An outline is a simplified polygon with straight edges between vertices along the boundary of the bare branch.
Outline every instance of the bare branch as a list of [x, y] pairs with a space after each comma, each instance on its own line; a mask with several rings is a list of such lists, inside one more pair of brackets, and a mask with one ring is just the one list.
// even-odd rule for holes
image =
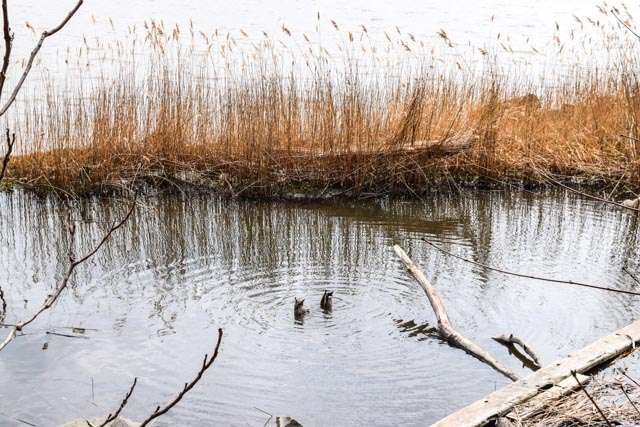
[[[34, 313], [31, 317], [24, 321], [19, 322], [11, 328], [10, 332], [2, 343], [0, 343], [0, 351], [17, 336], [17, 332], [21, 331], [28, 325], [34, 321], [44, 312], [53, 306], [62, 293], [67, 287], [73, 273], [77, 266], [81, 264], [93, 256], [108, 240], [114, 232], [123, 226], [133, 213], [136, 205], [136, 198], [135, 196], [130, 208], [125, 216], [111, 227], [98, 244], [88, 253], [77, 260], [75, 260], [70, 246], [69, 256], [70, 264], [61, 282], [56, 287], [52, 293], [45, 300], [43, 304], [38, 311]], [[71, 225], [70, 229], [71, 241], [75, 235], [75, 226]]]
[[[83, 0], [79, 0], [75, 6], [67, 15], [60, 24], [52, 29], [43, 32], [38, 42], [32, 51], [24, 70], [14, 89], [8, 99], [0, 110], [0, 116], [4, 115], [8, 109], [14, 102], [32, 67], [34, 61], [46, 38], [55, 34], [63, 28], [69, 21], [81, 6], [83, 4]], [[3, 0], [3, 8], [6, 1], [7, 0]], [[8, 18], [5, 22], [6, 26], [8, 23]]]
[[601, 408], [600, 408], [596, 402], [592, 397], [587, 391], [577, 376], [576, 371], [571, 371], [571, 375], [573, 376], [577, 383], [579, 387], [585, 394], [597, 410], [606, 423], [609, 427], [612, 427], [612, 423], [608, 420]]
[[2, 166], [0, 172], [0, 181], [3, 179], [12, 153], [15, 142], [15, 133], [11, 134], [10, 133], [9, 129], [6, 129], [6, 138], [7, 150], [5, 154], [2, 162]]
[[622, 271], [626, 273], [638, 284], [640, 284], [640, 280], [632, 273], [625, 267], [624, 268], [623, 266]]
[[[112, 414], [109, 414], [105, 420], [97, 427], [104, 427], [111, 422], [117, 419], [121, 412], [127, 404], [129, 399], [131, 396], [137, 383], [137, 377], [135, 377], [133, 383], [125, 397], [121, 403], [117, 411]], [[88, 421], [86, 422], [91, 424]]]
[[640, 209], [630, 207], [620, 203], [610, 200], [606, 199], [587, 193], [577, 190], [554, 179], [549, 175], [540, 170], [536, 171], [544, 176], [548, 180], [561, 187], [567, 190], [588, 198], [594, 200], [604, 203], [606, 203], [627, 209], [636, 212], [640, 212]]
[[640, 35], [632, 29], [631, 29], [629, 25], [622, 20], [613, 9], [610, 11], [617, 20], [630, 32], [637, 38], [640, 39]]
[[217, 357], [223, 334], [223, 330], [219, 327], [218, 332], [218, 337], [214, 352], [210, 359], [206, 354], [201, 368], [194, 379], [189, 383], [185, 383], [183, 390], [170, 402], [166, 406], [162, 408], [158, 406], [152, 415], [143, 421], [140, 425], [140, 427], [145, 427], [153, 420], [165, 414], [179, 402], [199, 381], [202, 377], [204, 373], [213, 363]]
[[4, 293], [2, 288], [0, 285], [0, 298], [1, 308], [0, 317], [0, 321], [1, 323], [4, 319], [6, 315], [7, 305], [6, 301], [4, 297]]
[[7, 0], [3, 0], [2, 3], [3, 25], [3, 33], [5, 45], [5, 50], [2, 67], [0, 71], [0, 94], [2, 94], [3, 89], [10, 60], [12, 48], [13, 34], [11, 33], [8, 13], [8, 9]]

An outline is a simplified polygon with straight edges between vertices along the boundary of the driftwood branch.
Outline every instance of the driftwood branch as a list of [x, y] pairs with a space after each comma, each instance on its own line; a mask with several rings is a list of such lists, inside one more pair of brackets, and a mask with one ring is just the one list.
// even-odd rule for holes
[[[133, 382], [129, 390], [122, 401], [118, 409], [113, 413], [108, 415], [105, 419], [98, 427], [105, 427], [111, 422], [117, 419], [124, 408], [127, 404], [134, 390], [137, 383], [137, 376]], [[87, 425], [90, 427], [96, 427], [92, 423], [87, 420]]]
[[496, 341], [508, 345], [508, 344], [520, 346], [522, 349], [531, 359], [538, 368], [542, 366], [541, 365], [539, 359], [533, 350], [521, 339], [517, 337], [512, 334], [508, 335], [502, 335], [492, 338]]
[[[51, 294], [47, 296], [41, 307], [28, 319], [17, 323], [12, 327], [8, 335], [0, 345], [0, 352], [16, 337], [17, 333], [23, 330], [27, 326], [34, 321], [44, 312], [53, 306], [67, 286], [75, 269], [81, 264], [93, 256], [109, 239], [113, 233], [124, 225], [132, 214], [136, 205], [136, 200], [135, 196], [130, 208], [125, 216], [119, 221], [115, 223], [111, 227], [101, 240], [90, 252], [76, 260], [71, 247], [69, 251], [69, 266], [63, 278]], [[75, 235], [75, 226], [70, 225], [70, 233], [72, 242]]]
[[507, 367], [503, 365], [487, 352], [478, 345], [455, 330], [451, 324], [442, 301], [439, 294], [435, 288], [428, 280], [423, 273], [413, 262], [402, 249], [399, 245], [395, 245], [394, 250], [404, 264], [407, 269], [421, 286], [426, 294], [437, 319], [438, 329], [441, 335], [452, 345], [462, 349], [510, 379], [514, 381], [518, 380], [516, 374]]
[[218, 336], [213, 355], [209, 358], [207, 354], [205, 354], [202, 366], [194, 379], [190, 382], [185, 384], [183, 390], [171, 401], [164, 406], [165, 407], [158, 406], [152, 415], [151, 415], [140, 424], [140, 427], [145, 427], [153, 420], [165, 414], [179, 402], [200, 380], [207, 369], [209, 369], [218, 356], [220, 346], [223, 334], [223, 330], [219, 327], [218, 332]]
[[[0, 110], [0, 116], [4, 115], [8, 109], [14, 102], [28, 75], [32, 67], [33, 63], [43, 44], [46, 38], [52, 36], [62, 29], [69, 21], [81, 6], [83, 4], [83, 0], [79, 0], [75, 6], [66, 16], [59, 25], [49, 30], [43, 32], [38, 42], [32, 51], [30, 55], [25, 68], [21, 76], [6, 102]], [[3, 0], [3, 15], [6, 7], [6, 0]], [[8, 26], [8, 18], [5, 21], [5, 26]]]

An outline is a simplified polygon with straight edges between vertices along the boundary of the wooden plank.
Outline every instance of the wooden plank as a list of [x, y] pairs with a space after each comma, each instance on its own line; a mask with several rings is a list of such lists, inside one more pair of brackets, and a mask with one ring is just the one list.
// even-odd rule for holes
[[462, 427], [483, 426], [492, 420], [509, 412], [513, 407], [530, 399], [545, 390], [561, 382], [569, 377], [572, 371], [583, 374], [600, 365], [632, 349], [640, 340], [640, 319], [609, 335], [599, 339], [581, 350], [571, 353], [567, 357], [545, 367], [520, 380], [508, 385], [469, 405], [435, 423], [435, 427]]

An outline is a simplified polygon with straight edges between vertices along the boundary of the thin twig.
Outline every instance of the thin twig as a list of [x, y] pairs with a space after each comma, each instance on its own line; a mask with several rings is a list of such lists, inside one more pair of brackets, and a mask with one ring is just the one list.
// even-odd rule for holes
[[620, 383], [619, 385], [623, 393], [638, 415], [640, 415], [640, 412], [637, 407], [628, 394], [624, 388], [624, 385]]
[[636, 283], [640, 284], [640, 280], [625, 267], [622, 267], [623, 272], [627, 273]]
[[640, 35], [637, 33], [632, 29], [617, 15], [613, 9], [610, 11], [617, 20], [629, 31], [637, 38], [640, 39]]
[[0, 299], [2, 312], [1, 310], [0, 315], [0, 322], [3, 320], [6, 315], [7, 305], [6, 301], [4, 297], [4, 293], [2, 288], [0, 285]]
[[437, 250], [447, 255], [458, 259], [481, 267], [490, 270], [501, 273], [518, 277], [554, 283], [566, 284], [574, 286], [583, 287], [600, 290], [631, 295], [640, 296], [640, 292], [631, 291], [595, 285], [580, 282], [556, 279], [542, 277], [513, 272], [493, 267], [468, 259], [445, 250], [423, 237], [420, 239]]
[[13, 35], [11, 32], [9, 19], [8, 10], [7, 0], [3, 0], [2, 3], [3, 25], [3, 36], [5, 44], [5, 53], [4, 53], [2, 69], [0, 71], [0, 94], [2, 94], [3, 89], [6, 78], [8, 68], [10, 61], [11, 53], [12, 49]]
[[[52, 307], [62, 293], [66, 288], [76, 267], [90, 258], [106, 243], [113, 233], [124, 225], [132, 214], [136, 205], [136, 198], [135, 196], [127, 213], [119, 222], [115, 223], [103, 237], [99, 243], [88, 253], [79, 259], [75, 259], [70, 246], [69, 259], [70, 264], [61, 282], [57, 285], [52, 294], [48, 295], [40, 309], [34, 313], [31, 317], [24, 321], [19, 322], [15, 325], [2, 343], [0, 343], [0, 351], [17, 336], [17, 332], [21, 331], [28, 325], [34, 321], [45, 311]], [[75, 235], [75, 225], [71, 224], [70, 228], [71, 240], [72, 242]]]
[[15, 144], [15, 133], [11, 134], [9, 129], [6, 129], [6, 138], [7, 150], [3, 158], [2, 165], [0, 172], [0, 182], [4, 177], [12, 152]]
[[638, 209], [626, 206], [624, 204], [609, 200], [587, 193], [577, 190], [554, 179], [550, 176], [538, 169], [538, 173], [539, 173], [548, 180], [561, 187], [567, 190], [591, 199], [594, 200], [613, 205], [636, 212], [640, 212], [640, 209]]
[[116, 412], [109, 414], [102, 424], [97, 427], [105, 427], [109, 423], [117, 419], [120, 414], [126, 405], [127, 405], [128, 401], [132, 394], [137, 383], [137, 376], [133, 382], [128, 392], [125, 396]]
[[619, 374], [620, 373], [633, 383], [638, 387], [640, 387], [640, 383], [626, 373], [626, 371], [621, 369], [618, 369]]
[[46, 331], [45, 334], [69, 338], [88, 339], [89, 339], [89, 337], [81, 335], [76, 335], [66, 334], [50, 331]]
[[[31, 69], [34, 61], [43, 44], [45, 39], [55, 34], [63, 28], [69, 21], [81, 6], [83, 4], [83, 0], [79, 0], [75, 6], [67, 15], [58, 26], [43, 32], [38, 42], [32, 51], [22, 74], [10, 96], [3, 106], [0, 110], [0, 116], [4, 115], [15, 100]], [[7, 0], [3, 0], [4, 3]]]
[[571, 374], [574, 378], [578, 384], [580, 389], [582, 390], [595, 407], [609, 427], [612, 427], [612, 425], [607, 418], [604, 413], [593, 398], [591, 396], [584, 387], [578, 378], [575, 370], [571, 370]]
[[209, 359], [207, 353], [205, 355], [202, 366], [194, 379], [189, 383], [185, 383], [183, 390], [170, 402], [162, 408], [158, 406], [152, 415], [151, 415], [140, 424], [140, 427], [145, 427], [153, 420], [168, 412], [172, 408], [197, 384], [202, 377], [204, 373], [213, 363], [217, 357], [223, 334], [223, 330], [219, 327], [218, 332], [218, 338], [213, 355]]

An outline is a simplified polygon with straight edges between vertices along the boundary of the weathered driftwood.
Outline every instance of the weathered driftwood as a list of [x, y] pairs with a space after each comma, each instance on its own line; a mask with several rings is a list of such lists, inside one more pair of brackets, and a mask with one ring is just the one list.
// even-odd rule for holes
[[525, 353], [529, 356], [536, 366], [541, 367], [539, 359], [533, 350], [521, 339], [517, 337], [512, 334], [508, 335], [502, 335], [492, 338], [496, 341], [505, 344], [511, 344], [520, 346]]
[[517, 381], [518, 377], [507, 367], [503, 365], [478, 345], [455, 330], [451, 324], [440, 296], [434, 286], [430, 283], [422, 272], [407, 255], [400, 246], [395, 245], [394, 250], [400, 258], [408, 270], [425, 291], [437, 319], [438, 328], [439, 334], [452, 345], [462, 349], [483, 362], [487, 364], [513, 381]]
[[433, 425], [437, 427], [453, 427], [482, 426], [511, 411], [514, 406], [527, 401], [547, 389], [560, 384], [568, 378], [575, 382], [571, 376], [572, 371], [583, 374], [631, 350], [640, 340], [640, 319], [631, 324], [609, 335], [599, 339], [585, 348], [570, 354], [565, 358], [546, 366], [525, 378], [504, 387], [446, 417]]

